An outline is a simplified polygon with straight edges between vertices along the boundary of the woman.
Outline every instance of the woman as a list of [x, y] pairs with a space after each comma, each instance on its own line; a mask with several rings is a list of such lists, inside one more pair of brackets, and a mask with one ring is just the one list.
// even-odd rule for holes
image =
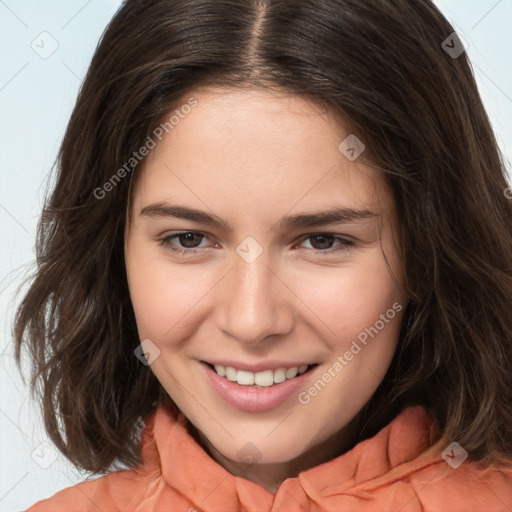
[[511, 395], [512, 213], [503, 164], [460, 40], [433, 4], [427, 0], [232, 1], [126, 1], [110, 23], [93, 58], [61, 147], [57, 179], [40, 221], [38, 272], [18, 312], [15, 326], [18, 361], [25, 346], [33, 363], [33, 392], [40, 391], [46, 429], [57, 447], [78, 466], [102, 477], [62, 491], [28, 510], [508, 510], [512, 503], [512, 404]]

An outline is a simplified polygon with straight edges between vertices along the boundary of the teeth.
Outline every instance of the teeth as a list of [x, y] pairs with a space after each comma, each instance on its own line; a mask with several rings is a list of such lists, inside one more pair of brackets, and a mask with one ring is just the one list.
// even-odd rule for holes
[[225, 368], [226, 374], [226, 378], [230, 381], [237, 381], [237, 371], [235, 368], [231, 367], [227, 367]]
[[219, 375], [223, 377], [226, 376], [226, 369], [224, 366], [218, 365], [214, 365], [215, 370], [217, 373]]
[[274, 373], [273, 378], [274, 383], [280, 383], [285, 381], [286, 379], [286, 369], [284, 368], [279, 368], [272, 373]]
[[267, 387], [272, 386], [274, 383], [274, 377], [273, 372], [272, 370], [269, 370], [260, 372], [254, 374], [254, 382], [255, 384], [260, 386]]
[[269, 387], [275, 384], [281, 383], [302, 374], [308, 369], [308, 365], [303, 365], [299, 367], [285, 368], [279, 368], [273, 371], [271, 370], [267, 370], [255, 373], [237, 369], [233, 367], [227, 367], [220, 365], [214, 365], [214, 369], [219, 376], [224, 377], [229, 381], [236, 382], [240, 385], [250, 386], [255, 385], [261, 387]]
[[243, 385], [253, 385], [255, 380], [255, 374], [251, 372], [239, 370], [237, 372], [237, 376], [236, 380], [238, 384]]
[[297, 375], [298, 371], [298, 367], [291, 367], [293, 368], [288, 368], [286, 371], [286, 378], [289, 379], [293, 378]]

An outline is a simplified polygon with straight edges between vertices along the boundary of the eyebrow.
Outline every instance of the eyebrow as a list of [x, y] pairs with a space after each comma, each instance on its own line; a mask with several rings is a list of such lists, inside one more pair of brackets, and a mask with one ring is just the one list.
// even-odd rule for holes
[[[304, 212], [299, 214], [283, 217], [277, 224], [280, 230], [292, 228], [301, 228], [321, 226], [338, 223], [346, 223], [373, 218], [380, 217], [379, 213], [363, 208], [335, 207], [324, 211], [314, 212]], [[227, 221], [216, 215], [188, 207], [158, 202], [146, 206], [141, 209], [140, 215], [152, 218], [171, 217], [188, 220], [195, 222], [213, 226], [221, 227], [230, 233], [233, 230]]]

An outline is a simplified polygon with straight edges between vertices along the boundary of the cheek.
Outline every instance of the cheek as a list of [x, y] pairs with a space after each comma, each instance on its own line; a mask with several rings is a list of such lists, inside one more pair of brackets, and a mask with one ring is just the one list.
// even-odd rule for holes
[[[392, 277], [382, 257], [376, 254], [371, 258], [339, 269], [327, 268], [325, 272], [317, 272], [313, 275], [305, 276], [301, 279], [295, 279], [297, 290], [297, 295], [305, 298], [304, 302], [314, 314], [315, 322], [325, 335], [326, 339], [331, 340], [333, 346], [348, 343], [366, 329], [371, 326], [397, 302], [403, 306], [404, 298], [399, 285]], [[389, 316], [394, 320], [386, 323], [386, 330], [395, 323], [396, 311], [392, 310]]]
[[127, 273], [131, 299], [135, 313], [140, 337], [153, 339], [158, 343], [165, 338], [169, 339], [169, 333], [173, 331], [172, 339], [180, 339], [183, 330], [193, 319], [195, 310], [194, 306], [209, 289], [206, 280], [194, 279], [194, 274], [197, 275], [192, 266], [180, 268], [178, 272], [163, 255], [156, 257], [143, 250], [134, 250], [127, 259]]

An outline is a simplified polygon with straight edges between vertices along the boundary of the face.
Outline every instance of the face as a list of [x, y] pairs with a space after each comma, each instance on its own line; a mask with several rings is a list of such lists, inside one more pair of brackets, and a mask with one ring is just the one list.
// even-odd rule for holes
[[175, 403], [218, 453], [229, 460], [276, 464], [291, 461], [327, 443], [333, 451], [348, 423], [371, 397], [386, 372], [395, 351], [406, 300], [402, 292], [403, 268], [397, 249], [397, 224], [392, 196], [382, 175], [362, 161], [347, 142], [339, 146], [350, 134], [350, 130], [318, 106], [300, 97], [253, 89], [242, 91], [209, 87], [190, 94], [197, 102], [149, 153], [137, 179], [125, 241], [127, 276], [139, 332], [153, 372]]

